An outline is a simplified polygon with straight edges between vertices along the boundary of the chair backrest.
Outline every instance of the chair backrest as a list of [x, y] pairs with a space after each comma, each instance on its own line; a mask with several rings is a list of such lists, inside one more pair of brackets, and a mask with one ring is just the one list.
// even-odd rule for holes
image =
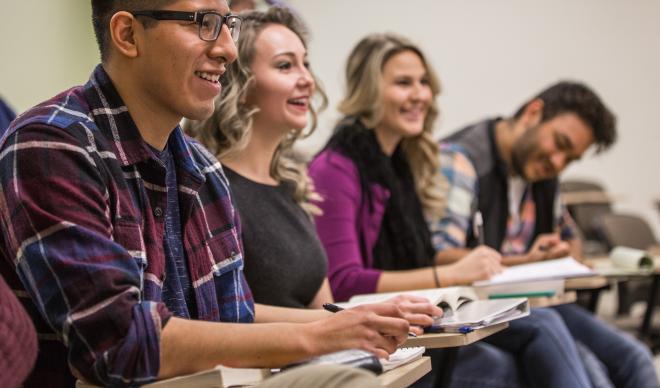
[[604, 192], [605, 190], [601, 184], [592, 181], [584, 180], [565, 180], [560, 183], [560, 189], [562, 193], [570, 192], [591, 191], [600, 191]]
[[[580, 230], [585, 240], [593, 240], [598, 241], [602, 239], [594, 222], [600, 215], [612, 213], [612, 208], [610, 203], [602, 200], [592, 201], [589, 199], [594, 195], [586, 195], [582, 201], [567, 203], [566, 207]], [[580, 193], [601, 193], [605, 194], [605, 190], [602, 185], [593, 181], [585, 180], [568, 180], [560, 182], [560, 192], [566, 197]]]
[[602, 214], [596, 221], [598, 229], [604, 239], [607, 243], [610, 249], [616, 246], [620, 245], [638, 249], [647, 249], [652, 245], [656, 245], [657, 241], [651, 228], [643, 218], [633, 215], [609, 213], [611, 214]]

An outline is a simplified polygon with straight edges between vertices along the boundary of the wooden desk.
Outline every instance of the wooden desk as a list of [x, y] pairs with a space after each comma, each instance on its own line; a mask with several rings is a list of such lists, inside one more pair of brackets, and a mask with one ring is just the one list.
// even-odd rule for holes
[[[434, 387], [441, 388], [445, 388], [449, 387], [454, 367], [457, 359], [458, 347], [468, 345], [494, 334], [508, 327], [508, 323], [504, 322], [499, 324], [476, 330], [467, 334], [453, 333], [430, 333], [415, 337], [409, 337], [407, 341], [401, 346], [405, 347], [418, 346], [423, 346], [430, 349], [448, 348], [442, 360], [435, 359], [433, 365], [436, 371]], [[437, 364], [440, 360], [443, 364]]]
[[640, 270], [642, 269], [626, 269], [615, 267], [607, 256], [603, 257], [599, 257], [587, 259], [584, 262], [591, 267], [603, 277], [616, 279], [625, 279], [633, 277], [647, 277], [653, 274], [660, 274], [660, 264], [656, 258], [655, 268], [654, 270], [648, 269]]
[[582, 277], [572, 278], [566, 279], [565, 284], [565, 290], [588, 290], [601, 288], [606, 286], [609, 284], [608, 279], [604, 276], [590, 276], [588, 277]]
[[478, 329], [466, 334], [454, 333], [430, 333], [415, 337], [409, 337], [407, 341], [401, 346], [404, 347], [423, 346], [428, 349], [445, 348], [455, 347], [468, 345], [494, 334], [508, 327], [508, 322], [502, 323], [480, 329]]
[[559, 295], [555, 295], [551, 297], [538, 297], [528, 298], [530, 308], [536, 308], [549, 307], [564, 304], [572, 303], [576, 301], [577, 297], [575, 291], [569, 291]]
[[[409, 386], [431, 371], [431, 361], [430, 357], [423, 357], [420, 359], [381, 374], [378, 378], [381, 384], [387, 388], [404, 388]], [[145, 387], [164, 388], [223, 388], [221, 373], [214, 370], [211, 370], [198, 373], [195, 380], [189, 381], [191, 376], [174, 378], [146, 385]], [[76, 388], [100, 388], [100, 387], [77, 380], [76, 384]], [[269, 371], [265, 368], [263, 371], [264, 377]], [[250, 386], [257, 384], [256, 382], [245, 385]], [[261, 377], [256, 379], [251, 381], [259, 381]], [[258, 371], [255, 368], [250, 371]]]
[[389, 388], [404, 388], [409, 386], [431, 371], [431, 361], [430, 357], [422, 357], [422, 358], [379, 375], [378, 378], [383, 386]]

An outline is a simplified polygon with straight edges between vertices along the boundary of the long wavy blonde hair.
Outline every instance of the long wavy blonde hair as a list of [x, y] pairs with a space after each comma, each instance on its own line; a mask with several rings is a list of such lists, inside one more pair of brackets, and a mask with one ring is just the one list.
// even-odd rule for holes
[[[222, 80], [222, 93], [217, 100], [214, 114], [208, 119], [200, 122], [186, 121], [183, 126], [187, 132], [201, 142], [220, 159], [244, 148], [250, 140], [252, 131], [252, 118], [259, 111], [258, 107], [245, 105], [247, 95], [254, 83], [254, 76], [251, 70], [252, 62], [255, 56], [255, 42], [261, 31], [269, 25], [276, 24], [284, 26], [296, 34], [307, 49], [307, 33], [302, 23], [287, 8], [271, 7], [266, 12], [256, 11], [241, 14], [242, 22], [240, 35], [237, 45], [239, 55], [236, 61], [228, 66]], [[315, 74], [310, 70], [311, 75], [316, 85], [314, 102], [310, 107], [311, 124], [306, 132], [302, 129], [293, 129], [282, 139], [273, 156], [270, 167], [270, 174], [276, 181], [290, 183], [293, 188], [293, 198], [310, 216], [320, 214], [320, 209], [311, 202], [321, 199], [314, 189], [312, 181], [308, 176], [305, 164], [294, 159], [292, 145], [299, 139], [307, 138], [316, 128], [318, 112], [327, 107], [327, 97]]]
[[410, 166], [417, 192], [427, 217], [440, 217], [444, 211], [447, 180], [440, 172], [438, 143], [433, 139], [433, 128], [439, 113], [436, 100], [440, 92], [440, 82], [434, 71], [419, 48], [406, 38], [392, 33], [378, 33], [366, 36], [353, 49], [347, 62], [345, 75], [346, 79], [346, 97], [339, 103], [339, 109], [344, 115], [359, 117], [367, 128], [375, 128], [384, 117], [382, 98], [382, 71], [386, 62], [396, 54], [407, 51], [413, 52], [419, 56], [425, 67], [433, 98], [426, 117], [422, 133], [416, 136], [403, 139], [401, 145]]

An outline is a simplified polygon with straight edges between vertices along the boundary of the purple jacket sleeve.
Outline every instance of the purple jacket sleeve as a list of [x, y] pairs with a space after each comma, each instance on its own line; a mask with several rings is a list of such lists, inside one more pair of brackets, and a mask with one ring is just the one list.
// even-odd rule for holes
[[324, 246], [329, 260], [328, 275], [334, 298], [338, 301], [344, 301], [357, 294], [372, 293], [376, 291], [377, 282], [382, 271], [371, 268], [368, 258], [362, 256], [360, 246], [360, 236], [366, 232], [361, 221], [361, 200], [362, 196], [357, 169], [351, 161], [345, 157], [331, 151], [324, 151], [310, 165], [309, 171], [316, 189], [324, 200], [318, 204], [324, 214], [316, 217], [316, 226], [321, 241]]

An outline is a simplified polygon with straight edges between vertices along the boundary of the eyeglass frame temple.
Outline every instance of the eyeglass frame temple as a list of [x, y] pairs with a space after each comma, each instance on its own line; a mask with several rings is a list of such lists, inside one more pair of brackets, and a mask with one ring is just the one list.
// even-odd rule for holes
[[227, 21], [230, 17], [242, 21], [239, 15], [231, 14], [223, 15], [214, 11], [198, 11], [194, 12], [182, 11], [155, 10], [153, 11], [135, 11], [129, 12], [134, 16], [143, 16], [150, 17], [157, 20], [177, 20], [194, 22], [200, 27], [199, 31], [200, 39], [205, 40], [201, 38], [201, 29], [204, 16], [208, 14], [213, 14], [217, 15], [221, 18], [220, 23], [220, 27], [218, 34], [214, 40], [217, 40], [221, 33], [222, 25], [227, 25], [228, 29], [230, 28]]

